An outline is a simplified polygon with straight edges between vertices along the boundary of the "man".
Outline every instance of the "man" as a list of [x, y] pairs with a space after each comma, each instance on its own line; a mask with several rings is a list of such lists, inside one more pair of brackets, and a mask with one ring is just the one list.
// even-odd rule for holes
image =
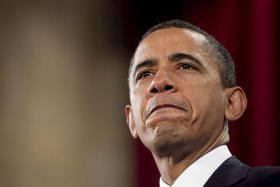
[[130, 65], [129, 74], [130, 101], [132, 105], [127, 105], [125, 110], [128, 125], [133, 138], [139, 138], [146, 147], [151, 151], [161, 175], [160, 182], [160, 187], [207, 186], [280, 186], [280, 168], [272, 167], [250, 168], [242, 163], [230, 153], [226, 145], [229, 141], [228, 122], [240, 118], [245, 110], [247, 103], [246, 95], [241, 87], [236, 86], [234, 64], [232, 58], [225, 48], [210, 35], [189, 23], [178, 20], [172, 20], [160, 24], [153, 27], [144, 35], [137, 48]]

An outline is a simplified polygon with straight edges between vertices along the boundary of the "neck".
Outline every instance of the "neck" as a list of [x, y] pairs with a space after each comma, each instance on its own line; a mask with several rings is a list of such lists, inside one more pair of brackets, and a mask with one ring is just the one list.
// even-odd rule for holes
[[[227, 127], [225, 127], [220, 135], [213, 141], [208, 142], [204, 145], [192, 151], [187, 152], [177, 152], [170, 155], [171, 156], [162, 157], [158, 155], [153, 153], [154, 158], [162, 178], [167, 184], [172, 185], [175, 181], [185, 169], [186, 169], [197, 160], [201, 157], [217, 147], [221, 145], [223, 145], [229, 142], [229, 138], [228, 131]], [[182, 158], [179, 161], [178, 158]]]

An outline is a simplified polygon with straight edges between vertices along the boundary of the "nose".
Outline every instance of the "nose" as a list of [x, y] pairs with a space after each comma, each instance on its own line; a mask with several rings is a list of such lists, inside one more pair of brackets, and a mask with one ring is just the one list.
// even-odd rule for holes
[[176, 91], [177, 89], [176, 83], [172, 78], [170, 74], [169, 74], [164, 70], [159, 70], [154, 77], [153, 81], [151, 83], [150, 87], [148, 89], [149, 93], [153, 94], [157, 93], [166, 92], [171, 92], [171, 93]]

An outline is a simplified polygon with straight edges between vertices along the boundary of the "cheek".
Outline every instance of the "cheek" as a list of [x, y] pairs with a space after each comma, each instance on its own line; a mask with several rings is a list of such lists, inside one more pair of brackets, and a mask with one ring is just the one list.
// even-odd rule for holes
[[139, 127], [143, 128], [144, 125], [143, 120], [143, 114], [145, 110], [145, 106], [146, 100], [144, 94], [138, 94], [134, 96], [132, 101], [130, 102], [132, 102], [134, 118], [135, 119], [135, 123], [138, 129]]
[[184, 90], [183, 92], [184, 96], [191, 106], [195, 116], [196, 116], [203, 112], [208, 112], [214, 110], [218, 110], [221, 106], [223, 99], [223, 92], [220, 83], [215, 82], [211, 81], [199, 81], [199, 83], [194, 80], [194, 81], [187, 85]]
[[[133, 90], [134, 90], [132, 94], [133, 94], [133, 101], [134, 105], [138, 112], [143, 112], [145, 108], [147, 101], [147, 92], [149, 85], [150, 85], [148, 80], [147, 80], [140, 82], [137, 84], [135, 86]], [[142, 113], [141, 114], [142, 116]]]

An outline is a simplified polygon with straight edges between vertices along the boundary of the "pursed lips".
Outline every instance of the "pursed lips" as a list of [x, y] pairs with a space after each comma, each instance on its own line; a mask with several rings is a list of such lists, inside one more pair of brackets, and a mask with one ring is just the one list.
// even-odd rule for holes
[[158, 105], [154, 106], [150, 112], [147, 117], [148, 117], [154, 112], [159, 109], [164, 108], [170, 107], [171, 108], [175, 108], [181, 110], [186, 111], [186, 109], [182, 108], [181, 107], [170, 104], [160, 104], [162, 105]]

